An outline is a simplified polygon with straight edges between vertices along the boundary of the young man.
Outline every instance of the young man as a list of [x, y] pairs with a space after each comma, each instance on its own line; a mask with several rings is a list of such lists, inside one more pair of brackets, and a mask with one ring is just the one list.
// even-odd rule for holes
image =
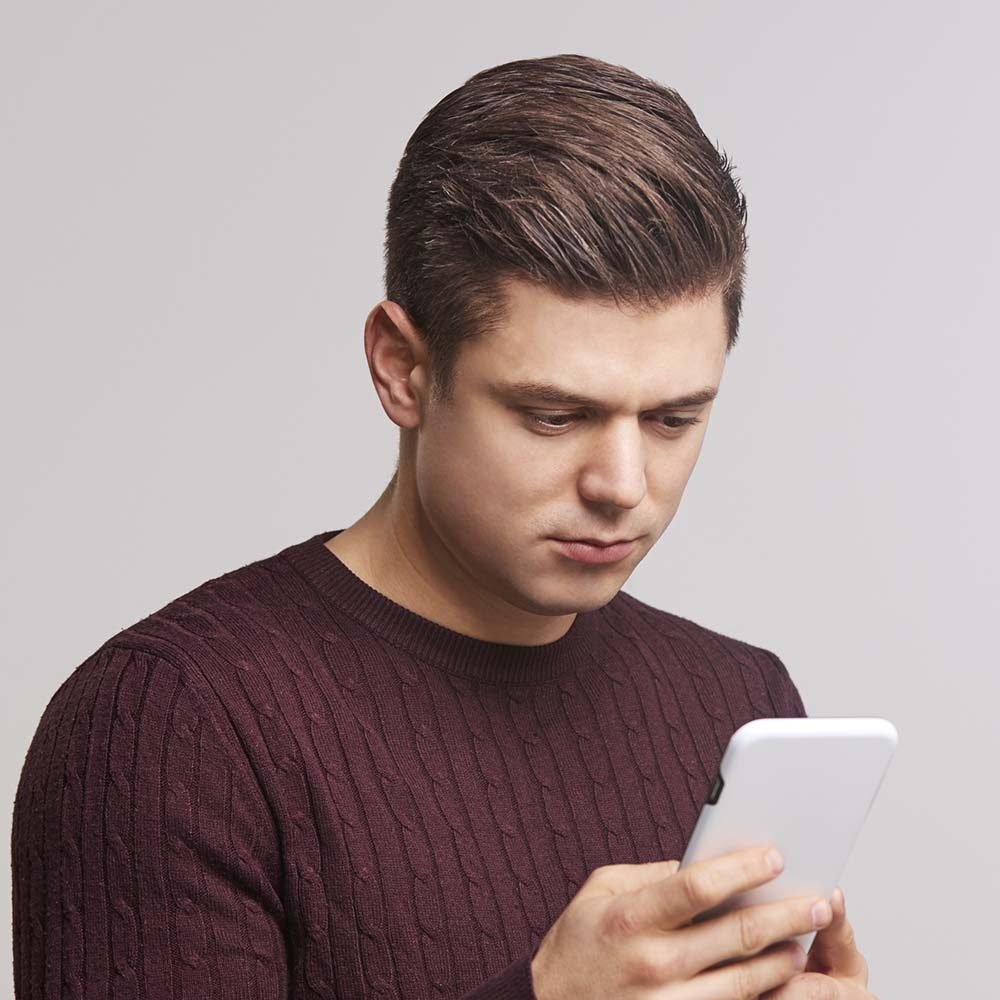
[[[620, 589], [670, 523], [696, 461], [740, 315], [745, 249], [745, 202], [727, 166], [676, 92], [599, 60], [570, 55], [504, 64], [476, 75], [433, 108], [408, 142], [389, 200], [385, 298], [367, 316], [364, 344], [374, 388], [401, 437], [397, 472], [376, 504], [348, 529], [324, 532], [204, 584], [106, 641], [58, 689], [39, 724], [18, 788], [13, 836], [15, 977], [21, 997], [87, 996], [308, 998], [426, 997], [559, 1000], [667, 995], [679, 998], [867, 996], [867, 970], [844, 915], [843, 900], [792, 899], [693, 924], [696, 914], [775, 875], [774, 859], [758, 848], [678, 872], [678, 864], [730, 734], [749, 718], [805, 714], [795, 686], [775, 655], [641, 602]], [[820, 926], [809, 957], [786, 939]]]

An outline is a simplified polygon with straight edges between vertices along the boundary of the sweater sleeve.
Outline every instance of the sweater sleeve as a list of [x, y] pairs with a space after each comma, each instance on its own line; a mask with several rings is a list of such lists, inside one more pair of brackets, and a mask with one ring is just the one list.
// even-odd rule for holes
[[247, 760], [233, 751], [220, 727], [180, 670], [149, 653], [106, 645], [81, 664], [50, 699], [28, 750], [16, 793], [12, 834], [14, 995], [47, 1000], [89, 997], [204, 998], [225, 996], [285, 1000], [288, 993], [274, 821]]
[[460, 1000], [536, 1000], [531, 975], [531, 964], [532, 957], [522, 957], [512, 963], [471, 992], [464, 995]]

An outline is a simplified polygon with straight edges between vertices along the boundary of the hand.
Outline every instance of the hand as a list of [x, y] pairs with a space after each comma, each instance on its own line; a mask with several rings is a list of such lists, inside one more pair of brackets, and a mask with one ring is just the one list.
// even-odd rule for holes
[[868, 978], [868, 964], [857, 948], [853, 930], [846, 918], [846, 909], [843, 891], [837, 888], [831, 900], [833, 918], [830, 924], [817, 934], [810, 949], [805, 970], [782, 986], [763, 995], [759, 1000], [878, 1000], [867, 988]]
[[748, 1000], [781, 986], [805, 968], [807, 958], [800, 945], [787, 939], [823, 927], [831, 918], [815, 923], [811, 911], [821, 897], [797, 897], [743, 908], [692, 924], [693, 918], [739, 893], [771, 881], [782, 869], [769, 863], [767, 848], [755, 847], [694, 864], [681, 870], [676, 860], [637, 865], [608, 865], [594, 870], [543, 938], [530, 965], [536, 1000], [596, 1000], [612, 996], [619, 1000], [647, 1000], [668, 985], [672, 1000]]

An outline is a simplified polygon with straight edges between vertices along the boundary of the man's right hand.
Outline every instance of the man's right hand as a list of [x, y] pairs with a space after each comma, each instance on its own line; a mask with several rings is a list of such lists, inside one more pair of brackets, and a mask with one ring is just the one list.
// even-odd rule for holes
[[536, 1000], [648, 1000], [663, 995], [678, 1000], [749, 1000], [785, 983], [805, 967], [806, 957], [800, 945], [787, 939], [825, 927], [833, 916], [829, 903], [821, 897], [800, 897], [750, 906], [692, 925], [693, 918], [739, 893], [771, 881], [782, 869], [780, 854], [765, 847], [745, 849], [683, 868], [677, 860], [636, 865], [610, 865], [595, 869], [541, 941], [530, 966]]

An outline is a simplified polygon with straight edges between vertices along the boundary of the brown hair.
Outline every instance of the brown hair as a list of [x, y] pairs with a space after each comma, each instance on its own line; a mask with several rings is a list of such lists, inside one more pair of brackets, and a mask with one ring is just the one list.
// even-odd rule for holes
[[477, 73], [428, 111], [407, 143], [389, 194], [385, 246], [385, 297], [403, 307], [426, 339], [433, 389], [443, 403], [452, 398], [454, 366], [461, 342], [486, 335], [504, 321], [504, 280], [511, 278], [535, 282], [570, 299], [592, 297], [642, 309], [662, 308], [678, 300], [722, 292], [727, 316], [729, 349], [736, 341], [742, 302], [746, 247], [746, 202], [728, 160], [703, 133], [691, 109], [676, 91], [614, 64], [574, 53], [508, 62]]

